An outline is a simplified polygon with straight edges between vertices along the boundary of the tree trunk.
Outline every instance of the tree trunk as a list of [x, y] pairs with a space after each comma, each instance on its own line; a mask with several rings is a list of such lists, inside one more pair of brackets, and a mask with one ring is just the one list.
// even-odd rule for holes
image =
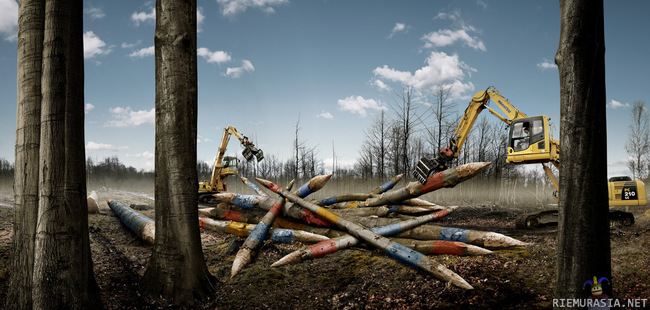
[[214, 281], [206, 266], [202, 252], [199, 228], [197, 207], [198, 195], [196, 183], [197, 93], [196, 26], [196, 1], [168, 0], [157, 0], [156, 5], [155, 60], [156, 76], [156, 116], [155, 197], [156, 205], [155, 220], [156, 226], [153, 252], [142, 282], [142, 287], [146, 294], [154, 298], [162, 296], [178, 304], [193, 304], [196, 299], [201, 299], [214, 290], [213, 285]]
[[43, 45], [43, 69], [41, 82], [42, 88], [39, 184], [39, 204], [34, 247], [34, 260], [32, 296], [34, 308], [57, 308], [80, 309], [101, 307], [99, 300], [99, 291], [93, 276], [88, 234], [85, 177], [85, 156], [83, 134], [83, 67], [82, 0], [52, 0], [45, 3], [45, 23]]
[[[602, 1], [576, 0], [561, 0], [561, 31], [560, 42], [555, 60], [559, 68], [561, 91], [561, 117], [560, 136], [562, 155], [560, 174], [558, 250], [556, 298], [589, 298], [590, 293], [588, 284], [583, 290], [585, 282], [592, 279], [604, 277], [611, 281], [611, 260], [608, 216], [606, 136], [606, 112], [604, 22]], [[612, 296], [611, 282], [604, 282], [603, 293]]]
[[14, 237], [11, 272], [6, 304], [7, 308], [14, 309], [32, 309], [31, 289], [32, 285], [34, 243], [38, 205], [38, 184], [40, 133], [41, 81], [43, 47], [43, 34], [45, 14], [45, 5], [44, 1], [25, 0], [19, 2], [19, 17], [17, 83], [17, 123], [15, 149], [14, 193], [15, 202], [14, 207]]

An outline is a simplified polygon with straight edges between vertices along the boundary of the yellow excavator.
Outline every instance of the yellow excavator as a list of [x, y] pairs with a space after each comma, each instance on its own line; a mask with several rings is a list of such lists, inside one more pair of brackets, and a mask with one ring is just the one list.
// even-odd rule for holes
[[[422, 158], [418, 163], [414, 172], [415, 177], [423, 185], [431, 174], [446, 169], [449, 163], [457, 157], [473, 126], [479, 114], [486, 109], [491, 113], [509, 126], [506, 162], [517, 164], [541, 164], [544, 170], [554, 186], [557, 194], [559, 190], [558, 181], [547, 164], [551, 164], [559, 170], [560, 154], [560, 148], [559, 141], [552, 138], [549, 125], [550, 118], [544, 115], [534, 116], [528, 116], [515, 107], [492, 86], [484, 91], [480, 91], [474, 95], [449, 143], [448, 147], [441, 150], [435, 158]], [[610, 178], [608, 185], [610, 206], [638, 206], [647, 204], [645, 185], [640, 181], [634, 181], [627, 177]], [[551, 210], [522, 215], [517, 221], [517, 226], [523, 228], [531, 228], [558, 222], [558, 210]], [[631, 213], [619, 211], [610, 211], [610, 220], [615, 221], [627, 226], [633, 225], [634, 217]], [[488, 106], [490, 99], [505, 113], [505, 117]]]
[[213, 194], [226, 191], [227, 187], [224, 181], [230, 175], [235, 175], [238, 173], [237, 162], [237, 158], [230, 156], [224, 156], [231, 136], [239, 140], [244, 149], [241, 153], [247, 161], [252, 160], [254, 156], [258, 162], [264, 159], [263, 151], [259, 149], [245, 136], [234, 127], [230, 125], [224, 129], [220, 145], [212, 169], [211, 177], [209, 181], [199, 182], [199, 201], [207, 201], [211, 200]]

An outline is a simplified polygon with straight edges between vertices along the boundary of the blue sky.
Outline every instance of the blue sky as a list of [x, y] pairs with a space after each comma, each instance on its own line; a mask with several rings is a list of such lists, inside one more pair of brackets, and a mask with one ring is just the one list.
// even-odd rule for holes
[[[199, 87], [198, 159], [209, 161], [213, 159], [224, 127], [231, 124], [248, 136], [267, 154], [275, 154], [285, 161], [290, 157], [296, 122], [300, 119], [300, 139], [316, 149], [326, 168], [331, 167], [333, 144], [340, 164], [354, 164], [364, 137], [363, 130], [369, 127], [379, 112], [397, 101], [395, 94], [408, 85], [412, 86], [421, 104], [431, 99], [431, 90], [443, 83], [452, 84], [457, 114], [461, 113], [474, 93], [493, 85], [516, 106], [529, 115], [547, 114], [556, 122], [556, 139], [559, 133], [559, 78], [553, 59], [558, 46], [560, 22], [558, 1], [369, 1], [200, 0], [199, 5], [198, 61]], [[154, 60], [153, 53], [154, 1], [84, 1], [86, 136], [87, 156], [96, 159], [117, 155], [125, 163], [141, 169], [152, 169], [154, 148]], [[605, 1], [605, 11], [609, 175], [626, 174], [624, 143], [627, 137], [631, 103], [650, 98], [649, 78], [650, 63], [647, 59], [650, 1]], [[0, 157], [13, 161], [14, 153], [16, 102], [16, 40], [17, 0], [0, 0]], [[228, 148], [228, 154], [240, 153], [242, 148], [233, 139]]]

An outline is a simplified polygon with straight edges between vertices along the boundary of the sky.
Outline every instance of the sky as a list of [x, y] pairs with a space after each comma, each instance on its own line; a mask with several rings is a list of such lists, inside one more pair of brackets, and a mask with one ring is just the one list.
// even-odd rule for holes
[[[453, 85], [451, 99], [455, 113], [462, 113], [474, 93], [494, 86], [519, 109], [530, 115], [549, 115], [555, 125], [555, 139], [559, 138], [559, 78], [554, 56], [558, 46], [560, 28], [559, 1], [459, 1], [227, 0], [199, 0], [198, 5], [198, 102], [199, 106], [197, 159], [212, 162], [224, 128], [231, 124], [247, 136], [268, 155], [275, 154], [282, 160], [290, 159], [296, 124], [300, 128], [299, 139], [315, 149], [326, 170], [331, 169], [334, 152], [339, 164], [352, 166], [361, 151], [364, 133], [381, 111], [400, 101], [396, 95], [409, 85], [414, 91], [416, 104], [423, 106], [432, 100], [432, 92], [442, 84]], [[124, 164], [147, 170], [154, 169], [154, 59], [155, 1], [110, 1], [88, 0], [84, 3], [84, 37], [86, 117], [85, 132], [86, 155], [94, 160], [117, 155]], [[628, 155], [625, 150], [633, 101], [650, 99], [649, 77], [650, 63], [647, 58], [650, 2], [641, 0], [619, 1], [605, 0], [606, 87], [608, 176], [630, 174], [624, 163]], [[0, 0], [0, 157], [13, 162], [16, 119], [16, 65], [18, 4], [16, 0]], [[242, 147], [232, 138], [227, 154], [241, 154]]]

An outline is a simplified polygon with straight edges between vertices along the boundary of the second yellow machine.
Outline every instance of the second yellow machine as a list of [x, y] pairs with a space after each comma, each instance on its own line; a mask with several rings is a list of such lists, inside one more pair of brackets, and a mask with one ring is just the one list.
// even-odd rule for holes
[[259, 149], [245, 136], [234, 127], [230, 125], [224, 129], [220, 145], [212, 169], [211, 177], [209, 181], [204, 181], [199, 183], [199, 201], [211, 200], [213, 194], [226, 191], [228, 186], [224, 182], [227, 176], [238, 174], [237, 162], [237, 158], [230, 156], [224, 156], [231, 135], [239, 140], [244, 149], [241, 153], [247, 161], [251, 161], [255, 156], [258, 162], [264, 158], [263, 151]]
[[[424, 184], [431, 173], [444, 170], [453, 159], [457, 158], [464, 143], [479, 114], [486, 109], [491, 113], [509, 126], [509, 132], [507, 144], [507, 162], [517, 164], [541, 164], [558, 193], [559, 189], [558, 181], [547, 164], [551, 164], [559, 170], [560, 166], [560, 145], [558, 140], [552, 138], [549, 123], [550, 118], [544, 115], [534, 116], [528, 116], [515, 107], [492, 86], [484, 91], [480, 91], [474, 95], [449, 143], [448, 147], [441, 150], [435, 158], [422, 158], [417, 164], [414, 174], [420, 183]], [[609, 180], [609, 206], [634, 206], [647, 204], [645, 185], [640, 181], [634, 181], [627, 177], [617, 177]], [[557, 210], [528, 214], [518, 220], [518, 226], [533, 227], [543, 224], [557, 222]], [[634, 224], [634, 216], [630, 213], [619, 211], [611, 211], [609, 220], [616, 220], [625, 225], [630, 225]], [[505, 117], [487, 105], [490, 99], [505, 113]]]

